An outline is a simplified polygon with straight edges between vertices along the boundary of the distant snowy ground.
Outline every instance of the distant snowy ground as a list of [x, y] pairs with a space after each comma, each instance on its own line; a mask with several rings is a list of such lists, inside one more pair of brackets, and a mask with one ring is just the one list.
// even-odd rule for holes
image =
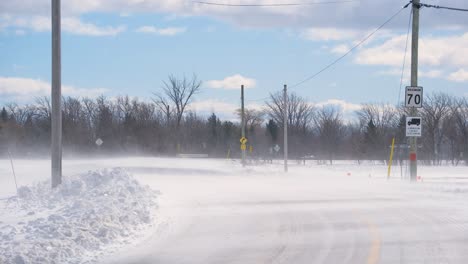
[[95, 260], [97, 256], [120, 245], [130, 244], [152, 226], [154, 221], [154, 211], [156, 207], [156, 192], [140, 184], [125, 171], [121, 169], [102, 169], [64, 178], [62, 185], [52, 191], [50, 187], [50, 181], [44, 181], [27, 186], [19, 187], [17, 196], [3, 199], [0, 203], [0, 263], [81, 263]]
[[[91, 234], [89, 230], [78, 230], [77, 234], [85, 233], [92, 246], [87, 249], [69, 240], [62, 227], [56, 232], [43, 231], [38, 227], [44, 224], [60, 223], [60, 217], [69, 217], [84, 210], [73, 210], [73, 202], [89, 195], [89, 202], [96, 201], [92, 190], [86, 195], [64, 196], [59, 189], [56, 194], [48, 194], [48, 183], [44, 183], [50, 176], [50, 162], [45, 160], [15, 160], [19, 186], [26, 186], [44, 203], [39, 205], [35, 198], [17, 198], [35, 209], [24, 209], [16, 200], [8, 199], [16, 194], [9, 161], [0, 160], [0, 226], [14, 226], [13, 240], [22, 242], [16, 244], [0, 241], [0, 257], [13, 256], [32, 248], [45, 254], [62, 252], [65, 260], [56, 263], [192, 263], [433, 263], [468, 263], [468, 252], [464, 253], [468, 244], [468, 209], [465, 205], [468, 198], [468, 166], [419, 167], [418, 174], [422, 180], [414, 185], [400, 179], [408, 177], [406, 167], [393, 166], [390, 181], [386, 180], [387, 166], [369, 161], [359, 165], [351, 161], [336, 162], [333, 166], [323, 165], [310, 161], [305, 165], [290, 160], [290, 172], [284, 175], [281, 161], [275, 161], [271, 164], [255, 164], [242, 168], [236, 160], [149, 158], [118, 158], [93, 160], [64, 160], [65, 193], [73, 193], [73, 177], [78, 177], [78, 182], [87, 182], [91, 174], [83, 173], [89, 170], [96, 171], [100, 178], [112, 178], [112, 172], [129, 180], [108, 180], [112, 190], [134, 185], [145, 189], [146, 196], [136, 199], [140, 202], [146, 198], [146, 208], [154, 208], [152, 202], [157, 201], [156, 216], [148, 223], [146, 217], [134, 219], [142, 225], [106, 226], [112, 236], [102, 239], [97, 232]], [[121, 208], [128, 208], [133, 200], [127, 196], [124, 203], [106, 204], [100, 200], [89, 207], [115, 217], [98, 221], [100, 226], [113, 221]], [[67, 201], [60, 205], [67, 205], [68, 210], [57, 212], [58, 205], [49, 209], [47, 204], [54, 204], [57, 199]], [[160, 190], [162, 194], [150, 199], [152, 192], [139, 184], [149, 186], [153, 191]], [[29, 226], [34, 234], [30, 240], [23, 239], [27, 234], [25, 226]], [[118, 201], [118, 197], [99, 195], [105, 201]], [[27, 221], [44, 217], [41, 223]], [[102, 170], [121, 166], [122, 170]], [[131, 173], [137, 182], [128, 176], [125, 172]], [[129, 232], [128, 237], [118, 232]], [[146, 236], [137, 235], [145, 230]], [[12, 234], [10, 230], [0, 232]], [[52, 237], [40, 235], [50, 233]]]

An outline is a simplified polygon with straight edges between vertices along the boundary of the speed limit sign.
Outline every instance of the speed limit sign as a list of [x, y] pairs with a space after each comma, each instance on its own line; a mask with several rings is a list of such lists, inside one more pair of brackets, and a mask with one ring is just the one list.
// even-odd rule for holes
[[408, 107], [422, 108], [423, 98], [423, 87], [412, 87], [408, 86], [407, 88], [406, 86], [405, 97], [405, 106]]

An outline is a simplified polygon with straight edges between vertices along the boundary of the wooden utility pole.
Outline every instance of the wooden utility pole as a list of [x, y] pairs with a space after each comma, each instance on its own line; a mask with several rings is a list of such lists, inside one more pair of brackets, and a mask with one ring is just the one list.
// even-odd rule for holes
[[283, 146], [284, 154], [284, 171], [287, 172], [288, 172], [288, 102], [287, 89], [287, 85], [284, 85], [283, 95], [284, 105], [284, 110], [283, 108], [284, 116], [283, 124], [284, 130], [284, 148]]
[[[411, 87], [418, 87], [418, 54], [419, 32], [420, 4], [420, 0], [412, 0], [413, 6], [412, 10], [413, 14], [412, 29], [412, 42], [411, 65]], [[410, 137], [410, 157], [409, 155], [410, 163], [410, 181], [417, 181], [417, 137]], [[417, 116], [418, 112], [416, 108], [412, 106], [410, 114], [413, 117]]]
[[61, 102], [61, 13], [60, 0], [52, 0], [52, 43], [52, 83], [51, 96], [52, 100], [51, 121], [51, 167], [52, 179], [51, 178], [52, 188], [54, 188], [61, 184], [62, 180], [62, 125]]

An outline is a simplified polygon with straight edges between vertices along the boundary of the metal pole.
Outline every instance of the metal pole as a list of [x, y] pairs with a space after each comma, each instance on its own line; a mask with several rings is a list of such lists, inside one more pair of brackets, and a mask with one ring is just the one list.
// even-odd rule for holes
[[284, 152], [284, 171], [287, 172], [288, 172], [288, 130], [287, 132], [288, 124], [288, 104], [287, 89], [287, 85], [284, 85], [283, 95], [284, 105], [284, 121], [283, 119], [284, 125], [283, 123], [284, 131], [284, 148], [283, 146]]
[[51, 95], [52, 99], [51, 128], [51, 156], [52, 188], [54, 188], [61, 184], [62, 180], [62, 127], [61, 104], [61, 27], [60, 0], [52, 0], [52, 75], [52, 90]]
[[[412, 45], [411, 68], [411, 87], [418, 87], [418, 54], [419, 32], [419, 20], [420, 0], [413, 0], [413, 6], [412, 13], [413, 11], [412, 34]], [[410, 161], [410, 181], [417, 181], [417, 137], [410, 137], [410, 153], [409, 157]], [[416, 108], [413, 106], [410, 112], [411, 116], [417, 116], [418, 112]]]
[[[244, 85], [241, 85], [241, 137], [244, 138], [245, 136], [245, 120], [244, 101]], [[246, 150], [244, 149], [241, 150], [242, 154], [242, 166], [244, 166], [245, 168], [246, 162], [245, 160], [246, 156]]]

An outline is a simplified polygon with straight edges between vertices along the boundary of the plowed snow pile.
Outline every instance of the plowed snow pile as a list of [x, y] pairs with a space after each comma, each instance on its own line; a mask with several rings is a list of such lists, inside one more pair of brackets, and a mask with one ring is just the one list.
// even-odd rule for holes
[[141, 185], [126, 172], [119, 168], [107, 170], [101, 170], [71, 177], [65, 177], [62, 185], [51, 191], [50, 182], [42, 182], [30, 187], [21, 187], [18, 192], [18, 196], [7, 200], [0, 203], [0, 263], [81, 263], [95, 260], [99, 254], [108, 249], [113, 249], [123, 244], [130, 243], [152, 226], [157, 193], [148, 187]]

